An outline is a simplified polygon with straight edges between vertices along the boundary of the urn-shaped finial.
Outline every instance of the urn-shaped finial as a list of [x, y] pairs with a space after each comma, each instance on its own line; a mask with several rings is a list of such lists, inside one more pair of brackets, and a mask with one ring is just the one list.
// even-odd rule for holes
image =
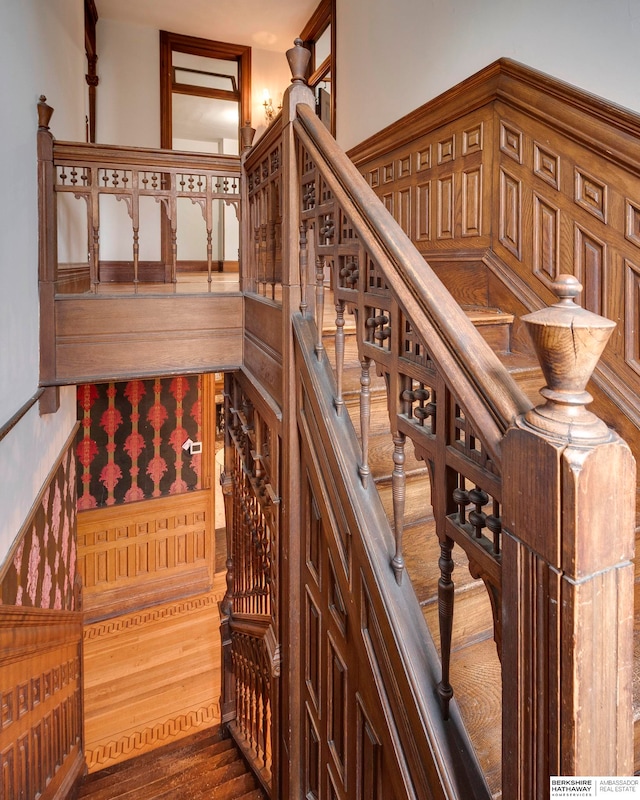
[[241, 147], [243, 153], [248, 150], [252, 147], [253, 141], [256, 131], [256, 129], [252, 127], [248, 119], [240, 129]]
[[600, 442], [609, 438], [610, 432], [606, 424], [584, 407], [593, 399], [585, 388], [615, 326], [614, 322], [578, 306], [574, 301], [583, 288], [574, 275], [559, 275], [552, 287], [559, 300], [556, 304], [527, 315], [522, 318], [530, 335], [546, 381], [546, 387], [539, 392], [547, 401], [525, 415], [526, 422], [533, 427], [555, 438], [584, 444]]
[[304, 47], [301, 39], [297, 38], [294, 42], [294, 47], [286, 51], [286, 55], [292, 74], [291, 83], [301, 83], [306, 84], [307, 80], [306, 76], [307, 70], [311, 56], [311, 52]]
[[38, 124], [40, 129], [45, 130], [49, 130], [49, 123], [54, 110], [53, 108], [46, 103], [46, 97], [42, 94], [37, 105], [38, 113]]

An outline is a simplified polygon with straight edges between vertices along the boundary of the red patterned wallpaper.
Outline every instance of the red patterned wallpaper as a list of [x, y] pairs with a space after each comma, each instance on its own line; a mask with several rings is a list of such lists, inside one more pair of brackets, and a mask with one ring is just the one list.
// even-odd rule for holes
[[69, 447], [24, 530], [24, 534], [5, 569], [0, 589], [3, 604], [10, 605], [69, 611], [75, 610], [74, 585], [76, 570], [76, 460], [73, 447]]
[[184, 450], [182, 446], [188, 438], [195, 442], [201, 441], [202, 431], [201, 422], [202, 376], [182, 376], [173, 378], [80, 385], [77, 390], [80, 431], [76, 450], [79, 464], [78, 485], [78, 511], [201, 489], [201, 456]]

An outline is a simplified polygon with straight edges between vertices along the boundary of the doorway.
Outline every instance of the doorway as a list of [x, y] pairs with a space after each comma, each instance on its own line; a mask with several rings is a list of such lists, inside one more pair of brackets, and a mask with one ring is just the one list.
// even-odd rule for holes
[[[161, 109], [161, 148], [203, 153], [238, 159], [239, 154], [240, 127], [250, 119], [251, 99], [251, 47], [219, 42], [160, 31]], [[183, 274], [204, 271], [207, 257], [207, 239], [199, 208], [188, 198], [180, 198], [177, 209], [181, 230], [186, 232], [177, 243], [177, 272]], [[238, 208], [220, 200], [213, 211], [213, 255], [214, 271], [238, 274], [239, 265], [239, 229]], [[167, 237], [163, 234], [163, 240], [168, 248]]]

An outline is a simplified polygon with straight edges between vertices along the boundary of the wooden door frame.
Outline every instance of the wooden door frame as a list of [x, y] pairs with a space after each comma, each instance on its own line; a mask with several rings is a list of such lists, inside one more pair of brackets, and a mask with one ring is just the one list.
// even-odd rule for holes
[[238, 83], [240, 99], [240, 126], [251, 120], [251, 47], [247, 46], [220, 42], [163, 31], [160, 31], [160, 82], [161, 148], [172, 149], [172, 116], [171, 112], [172, 78], [172, 55], [174, 51], [211, 58], [236, 61], [238, 65]]
[[[313, 54], [310, 62], [308, 79], [309, 85], [315, 92], [315, 88], [328, 73], [331, 77], [331, 132], [335, 137], [336, 129], [335, 117], [336, 113], [336, 0], [320, 0], [319, 4], [299, 36], [305, 45]], [[316, 63], [315, 43], [329, 25], [331, 28], [331, 35], [330, 54], [321, 64]]]

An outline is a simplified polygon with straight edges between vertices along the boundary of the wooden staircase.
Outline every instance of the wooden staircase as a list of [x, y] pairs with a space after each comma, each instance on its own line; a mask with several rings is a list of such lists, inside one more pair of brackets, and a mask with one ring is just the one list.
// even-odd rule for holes
[[[489, 598], [483, 582], [470, 576], [466, 554], [459, 546], [453, 549], [454, 564], [455, 604], [452, 649], [451, 678], [455, 698], [493, 798], [502, 798], [501, 781], [501, 714], [502, 696], [501, 666], [493, 636], [493, 618]], [[439, 650], [440, 644], [438, 613], [439, 547], [430, 500], [430, 486], [427, 466], [415, 458], [412, 447], [407, 445], [405, 471], [407, 476], [404, 537], [404, 554], [406, 569], [430, 632]], [[545, 382], [534, 354], [511, 351], [512, 315], [493, 309], [473, 306], [464, 309], [485, 339], [498, 354], [522, 389], [535, 404], [541, 402], [538, 392]], [[389, 431], [386, 391], [383, 379], [372, 375], [369, 462], [389, 523], [393, 529], [393, 505], [391, 475], [393, 444]], [[345, 323], [344, 399], [359, 437], [359, 406], [360, 370], [354, 333], [355, 325]], [[330, 361], [335, 367], [333, 305], [329, 302], [325, 305], [324, 342]]]
[[79, 789], [78, 798], [89, 798], [93, 800], [211, 800], [266, 800], [267, 796], [244, 760], [232, 739], [223, 737], [222, 730], [218, 725], [133, 759], [92, 774], [86, 778]]

